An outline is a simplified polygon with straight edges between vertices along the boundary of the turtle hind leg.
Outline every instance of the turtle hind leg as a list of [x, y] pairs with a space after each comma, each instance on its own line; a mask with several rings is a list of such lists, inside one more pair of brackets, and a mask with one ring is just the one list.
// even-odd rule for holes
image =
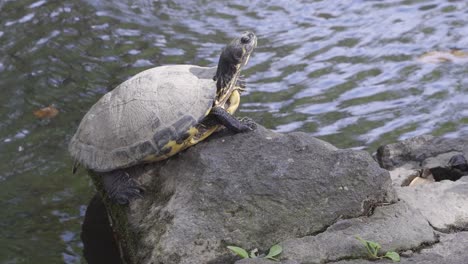
[[143, 189], [128, 173], [123, 170], [115, 170], [110, 172], [102, 174], [103, 179], [103, 185], [106, 192], [108, 196], [112, 201], [122, 205], [126, 205], [132, 200], [138, 198], [142, 198], [143, 193]]
[[237, 133], [242, 132], [246, 132], [254, 130], [256, 126], [255, 122], [249, 118], [244, 118], [240, 120], [236, 118], [230, 114], [224, 109], [220, 107], [213, 107], [210, 113], [210, 115], [211, 115], [216, 118], [219, 123], [223, 125], [228, 129], [232, 131]]

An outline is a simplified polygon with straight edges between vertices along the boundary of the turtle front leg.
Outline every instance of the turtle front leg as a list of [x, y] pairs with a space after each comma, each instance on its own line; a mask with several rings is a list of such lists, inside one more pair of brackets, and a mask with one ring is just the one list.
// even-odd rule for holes
[[228, 129], [236, 133], [242, 132], [246, 132], [254, 130], [256, 126], [255, 122], [249, 118], [244, 118], [240, 120], [236, 118], [229, 113], [224, 109], [220, 107], [214, 107], [209, 114], [216, 118], [217, 121]]
[[101, 174], [103, 178], [103, 186], [108, 196], [112, 201], [122, 205], [126, 205], [132, 200], [138, 198], [142, 198], [143, 189], [128, 173], [123, 170], [115, 170], [110, 172], [104, 173]]
[[242, 132], [246, 132], [254, 130], [256, 126], [255, 122], [249, 118], [244, 118], [240, 120], [231, 115], [237, 110], [240, 103], [240, 94], [237, 86], [229, 98], [229, 105], [226, 110], [222, 107], [218, 106], [212, 108], [208, 119], [210, 122], [214, 122], [223, 125], [230, 130], [236, 133]]

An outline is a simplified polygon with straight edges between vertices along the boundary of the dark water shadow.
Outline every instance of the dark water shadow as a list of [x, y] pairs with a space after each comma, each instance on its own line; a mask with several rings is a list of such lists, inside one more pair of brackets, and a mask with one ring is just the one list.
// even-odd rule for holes
[[83, 254], [88, 264], [123, 264], [120, 258], [118, 247], [114, 239], [113, 233], [108, 218], [106, 209], [99, 194], [95, 194], [88, 205], [84, 221], [82, 227], [81, 237], [84, 247]]

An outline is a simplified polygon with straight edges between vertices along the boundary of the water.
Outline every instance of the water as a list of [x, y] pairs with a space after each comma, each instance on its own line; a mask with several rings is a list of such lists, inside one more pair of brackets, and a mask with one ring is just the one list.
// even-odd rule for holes
[[[0, 147], [0, 263], [83, 263], [79, 230], [87, 204], [93, 193], [93, 187], [83, 171], [71, 176], [71, 163], [66, 150], [67, 143], [87, 109], [107, 91], [137, 72], [157, 65], [183, 63], [215, 66], [221, 47], [242, 30], [252, 30], [259, 36], [259, 44], [244, 73], [250, 90], [243, 96], [240, 114], [250, 116], [266, 127], [282, 132], [303, 131], [329, 141], [337, 146], [374, 150], [382, 144], [422, 134], [449, 136], [467, 135], [468, 129], [468, 67], [467, 61], [438, 63], [423, 62], [417, 59], [428, 51], [445, 51], [468, 48], [468, 3], [464, 1], [301, 1], [222, 1], [103, 1], [85, 1], [21, 0], [0, 2]], [[33, 111], [50, 105], [60, 110], [56, 118], [40, 120], [33, 115]]]

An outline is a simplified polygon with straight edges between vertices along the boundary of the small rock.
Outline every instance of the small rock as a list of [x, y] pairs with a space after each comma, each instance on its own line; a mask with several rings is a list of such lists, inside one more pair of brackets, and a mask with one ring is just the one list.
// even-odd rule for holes
[[434, 182], [433, 178], [432, 180], [430, 179], [419, 177], [415, 177], [417, 178], [414, 178], [408, 186], [411, 187], [418, 185], [427, 184], [433, 183]]
[[422, 167], [426, 170], [430, 171], [435, 181], [450, 180], [455, 181], [459, 179], [463, 176], [468, 174], [468, 170], [465, 170], [466, 165], [466, 160], [463, 154], [459, 152], [449, 152], [438, 155], [434, 157], [430, 157], [423, 161]]
[[426, 155], [432, 156], [431, 153], [423, 152], [418, 151], [421, 149], [431, 141], [434, 140], [434, 137], [429, 135], [424, 135], [405, 140], [400, 142], [390, 144], [379, 147], [376, 154], [376, 158], [382, 168], [384, 168], [388, 170], [392, 170], [405, 164], [412, 163], [414, 168], [419, 166], [420, 162], [425, 159]]
[[395, 186], [408, 186], [415, 178], [420, 176], [420, 171], [418, 170], [412, 169], [408, 169], [404, 167], [399, 167], [390, 171], [390, 176], [392, 180], [392, 184]]
[[[404, 140], [400, 142], [379, 147], [376, 154], [376, 158], [383, 169], [392, 170], [395, 168], [403, 166], [405, 164], [412, 164], [413, 168], [418, 169], [423, 168], [421, 166], [426, 159], [436, 157], [441, 154], [453, 152], [468, 154], [468, 138], [441, 138], [428, 135], [424, 135]], [[447, 164], [448, 160], [441, 165], [445, 166]]]
[[458, 230], [466, 228], [468, 224], [468, 177], [462, 177], [461, 179], [455, 182], [451, 181], [444, 181], [438, 182], [428, 185], [422, 185], [414, 186], [413, 188], [403, 187], [396, 188], [399, 198], [405, 201], [414, 208], [419, 209], [422, 214], [430, 223], [436, 229], [443, 232], [448, 232], [452, 230]]

